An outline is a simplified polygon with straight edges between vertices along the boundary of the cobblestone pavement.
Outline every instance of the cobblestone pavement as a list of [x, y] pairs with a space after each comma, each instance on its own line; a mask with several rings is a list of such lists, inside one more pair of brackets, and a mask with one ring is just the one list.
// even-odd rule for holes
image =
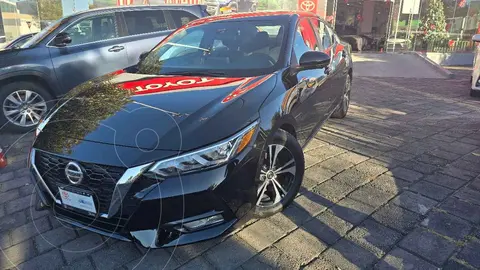
[[12, 135], [0, 135], [0, 142], [5, 147], [10, 144], [8, 155], [11, 164], [0, 173], [0, 269], [18, 268], [23, 269], [175, 269], [233, 269], [294, 268], [321, 269], [389, 268], [428, 269], [480, 269], [480, 101], [469, 98], [469, 72], [459, 72], [456, 79], [416, 79], [359, 77], [354, 79], [351, 112], [345, 120], [331, 120], [305, 150], [307, 168], [301, 192], [292, 205], [285, 211], [267, 219], [250, 221], [247, 225], [224, 237], [201, 243], [169, 249], [147, 250], [141, 249], [130, 243], [120, 242], [78, 229], [63, 226], [46, 211], [38, 212], [32, 209], [32, 185], [29, 181], [25, 167], [26, 156], [32, 136], [28, 135], [20, 139]]

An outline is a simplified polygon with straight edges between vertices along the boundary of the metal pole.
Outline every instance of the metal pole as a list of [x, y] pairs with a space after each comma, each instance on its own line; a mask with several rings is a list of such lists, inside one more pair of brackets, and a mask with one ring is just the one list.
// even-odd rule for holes
[[397, 36], [399, 20], [400, 16], [403, 3], [403, 0], [401, 0], [399, 4], [399, 8], [397, 16], [395, 32], [394, 33], [394, 42], [392, 52], [395, 52], [395, 44]]
[[[418, 16], [419, 21], [421, 19], [421, 15], [423, 4], [424, 1], [422, 0], [420, 0], [420, 3]], [[417, 33], [415, 33], [414, 38], [413, 51], [415, 51], [416, 45]], [[418, 31], [418, 28], [417, 29]]]

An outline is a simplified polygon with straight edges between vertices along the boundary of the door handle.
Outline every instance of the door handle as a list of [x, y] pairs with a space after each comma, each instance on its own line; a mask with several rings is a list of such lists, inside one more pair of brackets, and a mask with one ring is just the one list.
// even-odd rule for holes
[[118, 52], [124, 50], [124, 47], [122, 46], [114, 46], [110, 48], [107, 50], [110, 52]]

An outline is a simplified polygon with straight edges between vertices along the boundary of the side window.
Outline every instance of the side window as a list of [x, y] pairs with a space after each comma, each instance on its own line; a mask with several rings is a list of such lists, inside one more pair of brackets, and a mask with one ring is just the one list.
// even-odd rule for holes
[[321, 21], [313, 18], [312, 22], [318, 35], [321, 49], [323, 51], [327, 50], [334, 42], [332, 39], [333, 36], [331, 31], [328, 26]]
[[154, 32], [169, 30], [163, 11], [158, 10], [156, 11], [130, 11], [124, 13], [124, 17], [126, 22], [128, 33], [130, 35], [135, 35]]
[[180, 10], [171, 10], [169, 11], [165, 11], [170, 13], [174, 21], [176, 27], [178, 28], [194, 20], [198, 19], [196, 16], [186, 11]]
[[294, 41], [294, 45], [293, 50], [298, 61], [305, 52], [310, 51], [318, 50], [319, 48], [315, 34], [312, 27], [307, 19], [302, 19], [298, 25]]
[[78, 45], [98, 41], [111, 39], [117, 37], [117, 33], [115, 23], [115, 18], [113, 14], [108, 14], [84, 19], [69, 27], [63, 31], [69, 34], [72, 40], [69, 46], [74, 45]]

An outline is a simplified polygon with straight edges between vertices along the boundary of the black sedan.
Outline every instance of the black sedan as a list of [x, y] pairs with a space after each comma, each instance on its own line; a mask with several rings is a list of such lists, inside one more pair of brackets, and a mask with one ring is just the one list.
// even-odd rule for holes
[[165, 247], [205, 240], [222, 234], [248, 213], [263, 217], [279, 212], [292, 202], [302, 183], [305, 162], [302, 150], [330, 116], [344, 118], [349, 106], [352, 72], [350, 56], [331, 28], [313, 14], [292, 12], [258, 12], [226, 15], [196, 20], [175, 31], [142, 59], [138, 65], [106, 75], [83, 84], [73, 90], [59, 102], [37, 128], [37, 136], [30, 155], [32, 176], [38, 187], [39, 208], [51, 208], [58, 219], [118, 239], [138, 242], [146, 247]]

